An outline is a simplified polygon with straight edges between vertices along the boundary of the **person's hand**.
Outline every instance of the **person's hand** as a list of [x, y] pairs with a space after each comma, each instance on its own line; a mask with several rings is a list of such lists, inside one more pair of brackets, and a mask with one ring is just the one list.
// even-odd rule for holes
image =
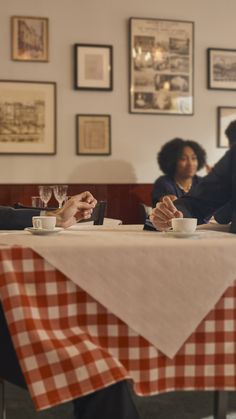
[[53, 215], [57, 217], [56, 225], [59, 227], [67, 228], [79, 221], [83, 219], [89, 219], [96, 205], [97, 201], [90, 192], [87, 191], [80, 194], [73, 196], [65, 203], [63, 207], [55, 211], [48, 212], [47, 215]]
[[210, 165], [206, 163], [205, 166], [205, 168], [208, 175], [212, 170], [212, 166], [210, 166]]
[[156, 207], [154, 208], [153, 209], [149, 218], [156, 229], [161, 230], [165, 230], [171, 227], [171, 219], [174, 218], [182, 218], [183, 216], [182, 212], [177, 210], [172, 201], [168, 196], [165, 196], [162, 202], [157, 203]]
[[175, 195], [168, 194], [170, 195], [164, 195], [164, 196], [160, 198], [160, 202], [163, 202], [164, 197], [167, 196], [172, 200], [170, 201], [175, 201], [177, 198], [177, 196]]

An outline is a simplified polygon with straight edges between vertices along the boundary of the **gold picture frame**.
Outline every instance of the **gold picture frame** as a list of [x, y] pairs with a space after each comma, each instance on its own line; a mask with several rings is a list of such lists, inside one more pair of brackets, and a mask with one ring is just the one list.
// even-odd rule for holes
[[111, 115], [94, 115], [82, 114], [80, 115], [76, 115], [76, 135], [77, 133], [76, 144], [77, 154], [80, 155], [111, 155]]
[[13, 16], [11, 17], [12, 39], [12, 60], [16, 61], [33, 62], [49, 62], [49, 44], [48, 40], [49, 24], [48, 18], [40, 17]]

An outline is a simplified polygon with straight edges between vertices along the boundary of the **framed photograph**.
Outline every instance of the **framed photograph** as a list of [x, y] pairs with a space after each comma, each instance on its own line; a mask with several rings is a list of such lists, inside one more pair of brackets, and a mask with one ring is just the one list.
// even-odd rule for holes
[[76, 132], [77, 136], [76, 140], [77, 148], [77, 155], [111, 155], [111, 119], [110, 115], [76, 115]]
[[226, 49], [220, 49], [210, 48], [207, 50], [208, 60], [208, 89], [229, 90], [236, 90], [236, 50]]
[[34, 17], [14, 16], [11, 18], [12, 28], [12, 60], [21, 61], [31, 61], [47, 62], [49, 59], [48, 32], [48, 18]]
[[218, 130], [217, 146], [220, 148], [229, 148], [229, 142], [227, 136], [225, 135], [225, 131], [226, 129], [232, 121], [236, 121], [236, 106], [234, 107], [218, 107], [217, 110], [217, 128], [218, 126], [217, 132]]
[[130, 104], [129, 108], [131, 113], [156, 114], [171, 115], [169, 114], [182, 115], [193, 115], [193, 55], [194, 33], [194, 23], [186, 21], [155, 19], [130, 18], [129, 24], [130, 42], [129, 54], [130, 68]]
[[56, 83], [52, 82], [37, 82], [0, 80], [0, 154], [56, 154]]
[[98, 90], [111, 91], [113, 88], [113, 50], [112, 46], [106, 45], [95, 45], [79, 44], [75, 44], [74, 47], [75, 73], [75, 89], [82, 90]]

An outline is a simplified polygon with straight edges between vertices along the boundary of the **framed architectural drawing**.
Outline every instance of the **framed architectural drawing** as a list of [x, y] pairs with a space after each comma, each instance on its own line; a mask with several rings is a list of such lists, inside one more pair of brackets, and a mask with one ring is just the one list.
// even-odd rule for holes
[[22, 81], [0, 80], [0, 154], [56, 154], [56, 83], [52, 82], [34, 82]]
[[225, 131], [226, 129], [232, 121], [236, 121], [236, 107], [218, 107], [217, 110], [217, 124], [218, 130], [217, 146], [220, 148], [229, 148], [229, 142], [227, 136], [225, 135]]
[[220, 49], [210, 48], [207, 50], [208, 58], [208, 89], [232, 90], [236, 90], [236, 50], [226, 49]]
[[113, 57], [113, 50], [112, 46], [106, 45], [95, 45], [79, 44], [75, 44], [74, 49], [75, 71], [75, 89], [82, 90], [105, 90], [109, 91], [113, 89], [113, 71], [112, 67]]
[[76, 130], [77, 136], [76, 141], [77, 155], [111, 155], [111, 119], [110, 115], [76, 115]]
[[48, 18], [34, 17], [14, 16], [11, 18], [12, 26], [12, 59], [19, 61], [32, 61], [47, 62], [49, 59], [48, 30]]
[[193, 22], [157, 19], [130, 18], [129, 24], [130, 42], [129, 54], [130, 62], [130, 106], [129, 108], [131, 113], [189, 115], [193, 115], [193, 59], [194, 37], [194, 26]]

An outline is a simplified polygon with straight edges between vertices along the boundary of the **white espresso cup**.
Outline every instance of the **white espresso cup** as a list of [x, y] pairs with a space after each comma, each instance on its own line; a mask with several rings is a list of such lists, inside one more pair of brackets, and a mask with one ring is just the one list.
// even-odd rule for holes
[[171, 221], [172, 228], [174, 232], [187, 233], [192, 233], [196, 230], [197, 224], [197, 219], [195, 218], [173, 218]]
[[54, 216], [33, 216], [32, 219], [33, 228], [38, 229], [54, 230], [54, 229], [56, 225], [56, 217]]

